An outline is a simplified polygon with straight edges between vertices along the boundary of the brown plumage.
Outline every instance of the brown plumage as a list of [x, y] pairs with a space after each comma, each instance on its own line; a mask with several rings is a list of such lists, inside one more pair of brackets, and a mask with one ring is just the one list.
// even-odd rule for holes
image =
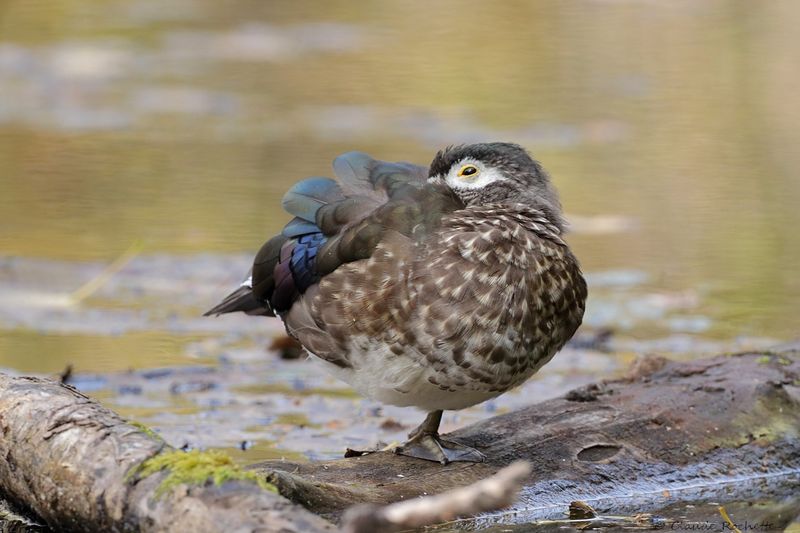
[[279, 314], [289, 333], [333, 372], [363, 394], [386, 403], [417, 406], [432, 413], [398, 452], [439, 461], [482, 459], [478, 451], [439, 438], [436, 432], [442, 409], [460, 409], [492, 398], [522, 383], [550, 359], [577, 330], [583, 315], [587, 289], [577, 262], [564, 240], [560, 205], [546, 173], [520, 146], [502, 143], [454, 147], [438, 153], [429, 170], [409, 164], [380, 162], [358, 153], [344, 154], [334, 163], [338, 181], [317, 178], [298, 183], [284, 198], [284, 207], [297, 218], [258, 252], [251, 279], [208, 314], [240, 310], [253, 314]]

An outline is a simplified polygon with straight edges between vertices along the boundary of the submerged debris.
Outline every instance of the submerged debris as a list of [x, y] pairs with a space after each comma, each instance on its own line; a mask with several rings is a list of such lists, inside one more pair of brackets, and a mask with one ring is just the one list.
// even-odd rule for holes
[[282, 360], [293, 360], [300, 359], [305, 352], [299, 342], [287, 335], [280, 335], [282, 336], [275, 337], [268, 348], [269, 350], [277, 353]]
[[58, 379], [61, 383], [66, 384], [70, 384], [70, 381], [73, 375], [73, 364], [67, 364], [63, 371], [58, 374]]
[[593, 519], [598, 516], [597, 512], [588, 504], [582, 501], [572, 501], [569, 506], [569, 518], [573, 520], [580, 520]]

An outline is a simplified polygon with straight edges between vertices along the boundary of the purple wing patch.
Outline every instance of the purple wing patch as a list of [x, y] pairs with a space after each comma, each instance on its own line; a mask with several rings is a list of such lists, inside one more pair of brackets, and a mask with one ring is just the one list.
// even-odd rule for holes
[[295, 299], [309, 287], [319, 281], [319, 277], [314, 268], [317, 252], [327, 239], [322, 234], [318, 232], [297, 237], [284, 243], [281, 249], [279, 260], [274, 269], [275, 288], [270, 300], [272, 308], [279, 313], [288, 311]]

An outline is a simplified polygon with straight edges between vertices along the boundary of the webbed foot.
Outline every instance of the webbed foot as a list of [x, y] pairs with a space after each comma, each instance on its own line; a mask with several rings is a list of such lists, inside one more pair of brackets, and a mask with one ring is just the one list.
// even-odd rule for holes
[[454, 441], [442, 439], [437, 432], [441, 420], [442, 410], [430, 412], [425, 421], [417, 428], [409, 434], [409, 440], [405, 443], [394, 448], [394, 453], [440, 463], [444, 465], [455, 461], [468, 462], [483, 462], [485, 458], [484, 454], [473, 448]]
[[441, 439], [438, 433], [430, 434], [419, 434], [402, 445], [393, 448], [394, 453], [426, 460], [438, 462], [444, 465], [453, 462], [483, 462], [486, 458], [479, 450], [450, 440]]

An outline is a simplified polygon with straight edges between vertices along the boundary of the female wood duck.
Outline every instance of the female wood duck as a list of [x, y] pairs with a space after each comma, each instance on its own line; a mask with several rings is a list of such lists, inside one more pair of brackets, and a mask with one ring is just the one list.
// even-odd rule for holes
[[438, 429], [443, 409], [463, 409], [497, 396], [523, 383], [549, 360], [571, 338], [583, 319], [587, 290], [578, 262], [563, 239], [564, 223], [558, 197], [545, 171], [522, 147], [507, 142], [453, 146], [439, 152], [428, 167], [379, 161], [354, 151], [338, 157], [333, 165], [337, 179], [309, 178], [294, 185], [283, 198], [283, 208], [295, 217], [257, 253], [250, 278], [206, 315], [240, 311], [255, 315], [280, 316], [288, 332], [336, 375], [365, 396], [389, 404], [422, 408], [430, 414], [395, 453], [441, 462], [484, 460], [480, 451], [439, 437]]

